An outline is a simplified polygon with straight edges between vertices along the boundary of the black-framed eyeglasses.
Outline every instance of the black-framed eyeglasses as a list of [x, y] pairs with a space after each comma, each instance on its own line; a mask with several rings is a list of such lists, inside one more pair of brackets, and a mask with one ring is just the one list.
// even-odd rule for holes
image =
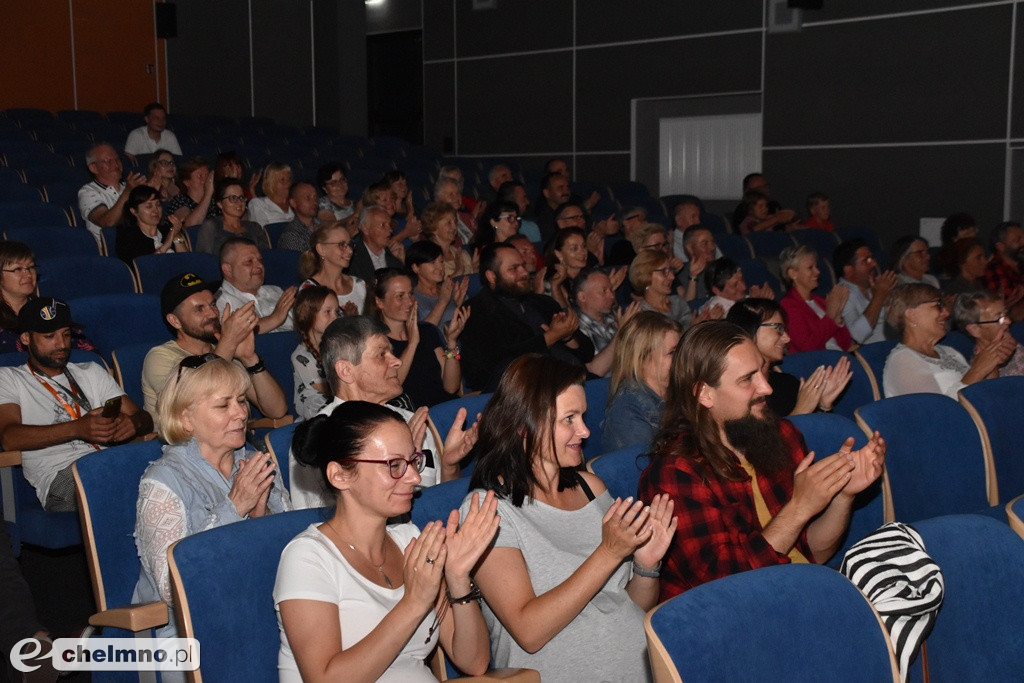
[[941, 297], [936, 299], [925, 301], [920, 305], [924, 305], [935, 304], [940, 312], [945, 310], [946, 306], [944, 301]]
[[643, 249], [647, 249], [663, 251], [666, 250], [668, 246], [668, 242], [660, 242], [656, 243], [643, 245]]
[[1001, 313], [996, 319], [988, 320], [979, 320], [976, 324], [982, 325], [987, 324], [1000, 324], [998, 325], [1010, 324], [1011, 320], [1009, 316], [1005, 313]]
[[664, 267], [655, 269], [651, 272], [656, 273], [660, 273], [666, 276], [674, 276], [678, 270], [670, 266], [666, 266]]
[[418, 473], [422, 473], [426, 464], [426, 456], [424, 452], [420, 451], [416, 451], [410, 459], [400, 458], [392, 458], [384, 460], [380, 459], [350, 459], [351, 462], [382, 464], [387, 465], [390, 476], [394, 479], [401, 479], [406, 473], [410, 465], [414, 466]]
[[574, 215], [563, 215], [558, 218], [558, 220], [584, 220], [583, 214], [578, 214]]
[[180, 361], [177, 371], [176, 380], [180, 380], [181, 374], [183, 369], [197, 369], [201, 367], [206, 363], [212, 360], [220, 358], [217, 354], [211, 353], [206, 354], [187, 356]]
[[335, 242], [322, 242], [319, 244], [330, 245], [335, 245], [342, 249], [352, 249], [353, 247], [351, 241], [337, 241]]
[[762, 327], [766, 327], [775, 329], [779, 335], [787, 334], [787, 329], [784, 323], [776, 322], [770, 323], [761, 323], [757, 326]]
[[502, 220], [510, 222], [517, 222], [521, 219], [518, 215], [512, 214], [501, 214], [498, 216], [498, 220]]
[[243, 195], [226, 195], [222, 197], [222, 201], [225, 201], [233, 203], [247, 203], [247, 198]]
[[33, 264], [29, 266], [20, 266], [12, 268], [3, 268], [1, 272], [10, 273], [19, 276], [26, 273], [36, 272], [37, 266]]

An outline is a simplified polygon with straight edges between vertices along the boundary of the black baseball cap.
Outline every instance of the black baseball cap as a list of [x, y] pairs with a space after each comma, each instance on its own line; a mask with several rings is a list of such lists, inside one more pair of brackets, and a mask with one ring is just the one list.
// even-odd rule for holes
[[174, 276], [165, 284], [161, 292], [161, 313], [164, 318], [175, 309], [178, 305], [196, 292], [207, 290], [213, 292], [217, 289], [217, 283], [209, 283], [204, 281], [196, 273], [189, 272]]
[[50, 333], [74, 325], [70, 312], [70, 308], [66, 302], [51, 297], [39, 297], [30, 300], [23, 305], [18, 315], [18, 324], [20, 332]]

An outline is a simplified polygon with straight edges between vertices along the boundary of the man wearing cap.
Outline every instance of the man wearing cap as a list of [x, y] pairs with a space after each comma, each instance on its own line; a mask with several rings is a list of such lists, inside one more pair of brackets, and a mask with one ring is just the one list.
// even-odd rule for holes
[[263, 362], [255, 352], [254, 331], [259, 322], [259, 314], [251, 301], [232, 312], [230, 304], [226, 305], [223, 314], [219, 314], [214, 302], [213, 285], [204, 281], [193, 273], [184, 273], [171, 278], [165, 285], [161, 293], [161, 310], [164, 320], [174, 339], [151, 349], [145, 359], [142, 374], [142, 386], [146, 409], [154, 415], [157, 396], [182, 359], [188, 356], [214, 353], [228, 360], [234, 360], [242, 365], [249, 373], [252, 384], [246, 398], [268, 418], [281, 418], [287, 413], [287, 403], [282, 389], [267, 370]]
[[[71, 466], [80, 456], [152, 431], [153, 425], [150, 415], [136, 406], [101, 365], [94, 363], [69, 363], [72, 319], [68, 305], [58, 299], [38, 298], [25, 303], [18, 315], [21, 342], [27, 350], [27, 363], [21, 366], [0, 368], [0, 442], [5, 450], [21, 450], [25, 478], [33, 485], [44, 508], [49, 511], [73, 511], [77, 508]], [[103, 417], [103, 411], [115, 417]]]
[[294, 286], [284, 290], [277, 286], [264, 284], [265, 272], [262, 255], [256, 244], [246, 237], [233, 237], [225, 241], [220, 250], [220, 264], [223, 280], [216, 298], [217, 308], [223, 313], [229, 305], [234, 311], [253, 301], [259, 319], [257, 333], [292, 330], [294, 326], [291, 311], [297, 290]]

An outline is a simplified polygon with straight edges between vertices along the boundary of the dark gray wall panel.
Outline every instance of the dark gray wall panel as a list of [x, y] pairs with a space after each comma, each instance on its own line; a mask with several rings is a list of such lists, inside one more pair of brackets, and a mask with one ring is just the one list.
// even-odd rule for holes
[[570, 149], [572, 128], [571, 87], [572, 62], [570, 53], [546, 53], [503, 58], [460, 61], [458, 65], [458, 153], [463, 154], [533, 154]]
[[260, 0], [252, 3], [253, 59], [255, 112], [257, 116], [268, 116], [283, 124], [305, 125], [312, 121], [312, 69], [309, 4], [300, 0]]
[[316, 90], [316, 122], [321, 125], [334, 126], [347, 133], [367, 134], [367, 66], [365, 28], [366, 12], [357, 3], [340, 3], [335, 0], [314, 0], [315, 21], [314, 27]]
[[446, 59], [454, 57], [454, 0], [423, 0], [422, 17], [424, 44], [424, 60]]
[[472, 0], [456, 0], [456, 50], [459, 57], [475, 56], [568, 47], [572, 45], [572, 30], [573, 0], [498, 0], [496, 10], [472, 10]]
[[942, 217], [958, 211], [968, 211], [983, 229], [1002, 220], [1004, 163], [1005, 151], [1003, 144], [980, 145], [765, 151], [763, 170], [770, 179], [773, 193], [783, 205], [802, 212], [807, 194], [820, 190], [830, 196], [835, 224], [866, 226], [875, 229], [888, 245], [901, 234], [917, 233], [920, 217]]
[[1017, 48], [1015, 53], [1014, 68], [1014, 81], [1012, 85], [1012, 96], [1013, 106], [1011, 135], [1017, 138], [1024, 137], [1024, 49], [1020, 49], [1024, 44], [1024, 12], [1018, 12], [1017, 23], [1015, 30], [1015, 37]]
[[769, 35], [766, 49], [764, 145], [773, 145], [988, 139], [1005, 135], [1011, 7], [997, 6], [963, 11], [807, 28], [802, 33]]
[[579, 50], [577, 54], [577, 149], [585, 151], [624, 150], [630, 146], [630, 100], [639, 97], [663, 97], [724, 92], [760, 90], [761, 37], [758, 33], [688, 39], [658, 43]]
[[168, 59], [169, 107], [173, 113], [200, 115], [215, 114], [233, 116], [251, 114], [249, 54], [248, 13], [247, 0], [219, 0], [215, 3], [204, 0], [177, 0], [178, 37], [167, 40]]
[[574, 172], [576, 178], [582, 180], [609, 181], [629, 178], [630, 164], [630, 154], [610, 154], [590, 155], [577, 155]]
[[804, 11], [804, 23], [840, 19], [886, 15], [896, 13], [931, 10], [980, 4], [988, 4], [989, 0], [901, 0], [897, 4], [890, 0], [858, 0], [854, 2], [844, 2], [840, 0], [830, 0], [824, 3], [822, 10]]
[[455, 112], [454, 90], [455, 78], [455, 67], [453, 61], [443, 63], [424, 65], [424, 90], [427, 95], [425, 99], [424, 124], [424, 144], [443, 152], [445, 148], [445, 138], [451, 138], [454, 142], [455, 130], [454, 116]]
[[711, 2], [707, 0], [635, 0], [629, 3], [618, 0], [587, 0], [577, 5], [577, 44], [608, 43], [710, 32], [726, 31], [761, 27], [763, 14], [761, 3], [744, 0], [718, 0]]
[[380, 4], [364, 4], [365, 12], [366, 32], [370, 34], [411, 30], [417, 30], [422, 28], [421, 17], [421, 0], [388, 0]]

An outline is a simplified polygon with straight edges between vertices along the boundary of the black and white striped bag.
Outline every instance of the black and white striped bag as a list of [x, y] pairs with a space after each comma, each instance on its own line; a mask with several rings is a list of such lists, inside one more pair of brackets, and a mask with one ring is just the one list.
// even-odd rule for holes
[[932, 628], [943, 600], [944, 582], [941, 569], [927, 553], [920, 535], [910, 526], [896, 521], [883, 526], [851, 547], [844, 557], [840, 570], [850, 581], [856, 585], [875, 607], [887, 629], [896, 655], [902, 680], [906, 682], [909, 667]]

